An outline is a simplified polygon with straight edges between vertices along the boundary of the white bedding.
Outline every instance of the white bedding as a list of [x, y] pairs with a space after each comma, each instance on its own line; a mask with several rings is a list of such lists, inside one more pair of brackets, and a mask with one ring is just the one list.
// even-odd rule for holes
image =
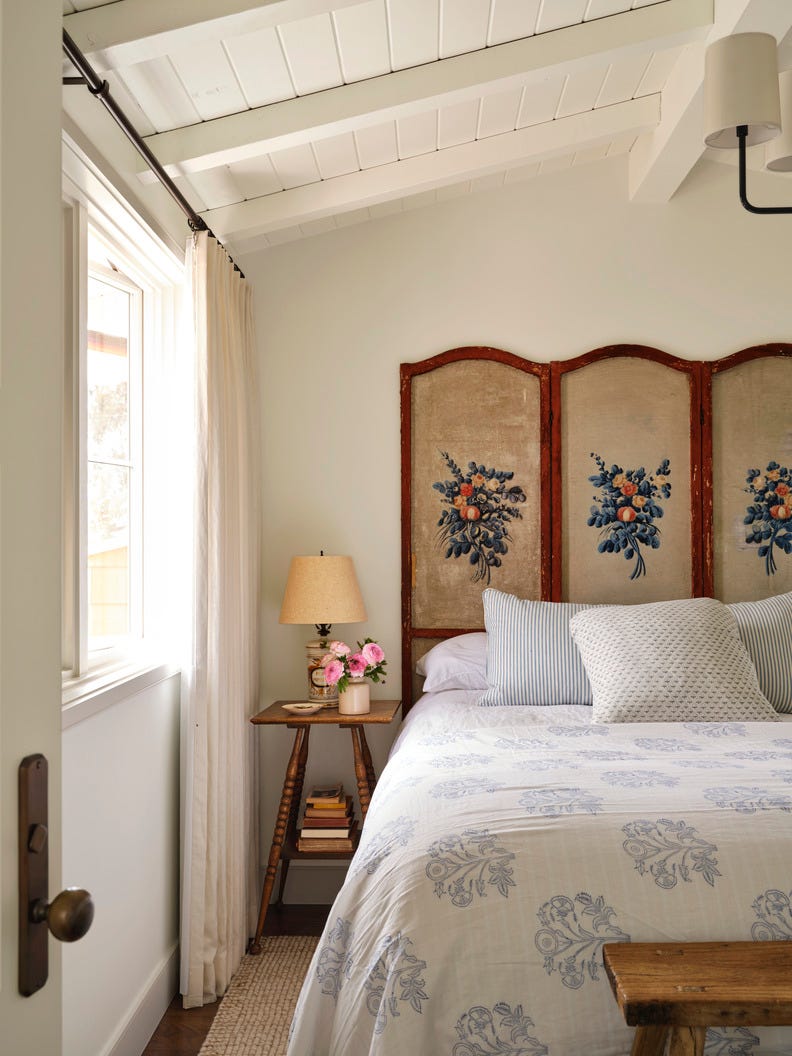
[[[601, 946], [607, 941], [792, 940], [792, 727], [776, 723], [646, 724], [592, 726], [590, 707], [477, 708], [478, 693], [446, 692], [422, 697], [404, 724], [373, 797], [358, 851], [332, 910], [300, 996], [288, 1051], [291, 1056], [543, 1056], [627, 1056], [633, 1032], [624, 1026], [602, 969]], [[708, 1032], [706, 1056], [792, 1056], [792, 1029], [733, 1029]]]

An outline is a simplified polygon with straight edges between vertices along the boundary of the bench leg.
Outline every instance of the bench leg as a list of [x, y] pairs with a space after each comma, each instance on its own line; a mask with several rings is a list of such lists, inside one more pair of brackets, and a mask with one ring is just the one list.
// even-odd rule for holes
[[670, 1029], [669, 1056], [703, 1056], [706, 1031], [705, 1027], [675, 1026]]
[[639, 1026], [636, 1028], [631, 1052], [631, 1056], [663, 1056], [667, 1035], [668, 1028], [664, 1025]]

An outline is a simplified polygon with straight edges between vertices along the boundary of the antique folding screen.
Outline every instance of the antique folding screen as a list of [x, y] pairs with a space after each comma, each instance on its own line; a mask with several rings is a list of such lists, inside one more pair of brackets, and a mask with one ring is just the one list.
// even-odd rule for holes
[[436, 640], [483, 626], [481, 592], [488, 585], [528, 598], [615, 603], [635, 603], [705, 595], [728, 601], [762, 598], [792, 590], [792, 420], [784, 396], [792, 387], [792, 343], [757, 346], [713, 362], [683, 360], [646, 346], [614, 345], [568, 360], [542, 365], [493, 348], [459, 348], [401, 368], [403, 693], [407, 709], [414, 690], [413, 664]]

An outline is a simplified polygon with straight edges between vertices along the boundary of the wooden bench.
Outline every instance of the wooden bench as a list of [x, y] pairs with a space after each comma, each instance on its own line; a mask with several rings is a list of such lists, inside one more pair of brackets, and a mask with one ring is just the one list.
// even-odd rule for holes
[[628, 1025], [636, 1027], [631, 1056], [662, 1056], [667, 1042], [669, 1056], [703, 1056], [706, 1027], [792, 1025], [792, 942], [770, 942], [642, 943], [610, 943], [603, 947], [604, 964], [614, 995]]

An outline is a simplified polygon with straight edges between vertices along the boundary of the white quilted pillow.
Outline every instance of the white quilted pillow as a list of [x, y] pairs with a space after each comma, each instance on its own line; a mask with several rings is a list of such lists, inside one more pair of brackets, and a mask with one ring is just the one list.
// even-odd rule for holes
[[593, 721], [601, 723], [641, 722], [778, 721], [778, 716], [760, 690], [755, 669], [741, 641], [734, 616], [725, 605], [711, 598], [694, 599], [629, 606], [608, 606], [581, 611], [570, 620], [571, 633], [579, 649], [593, 692]]

